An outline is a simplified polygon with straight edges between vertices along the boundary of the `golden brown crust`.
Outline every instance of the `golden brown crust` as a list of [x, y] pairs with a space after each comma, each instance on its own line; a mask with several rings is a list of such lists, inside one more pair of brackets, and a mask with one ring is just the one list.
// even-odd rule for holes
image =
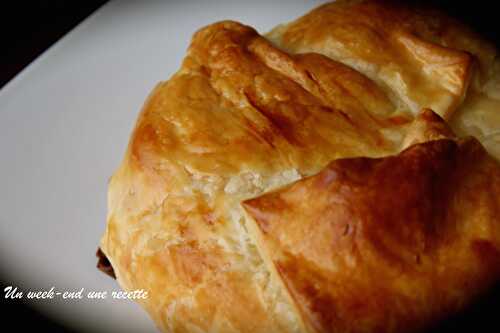
[[[168, 81], [160, 83], [151, 93], [138, 119], [124, 159], [109, 183], [107, 228], [100, 245], [113, 268], [119, 283], [126, 290], [145, 289], [151, 297], [140, 302], [162, 330], [169, 332], [297, 332], [321, 330], [327, 326], [320, 320], [310, 320], [304, 309], [310, 300], [299, 301], [288, 280], [282, 276], [287, 267], [276, 267], [270, 243], [261, 238], [260, 228], [241, 206], [242, 202], [319, 172], [334, 159], [355, 157], [376, 158], [395, 154], [416, 143], [453, 138], [453, 134], [441, 117], [428, 109], [434, 107], [443, 118], [452, 117], [452, 125], [464, 129], [460, 134], [466, 134], [477, 123], [457, 121], [453, 113], [460, 114], [460, 119], [476, 119], [470, 109], [463, 111], [460, 105], [472, 75], [478, 83], [475, 94], [494, 98], [495, 75], [487, 72], [492, 51], [460, 26], [439, 17], [430, 21], [427, 16], [377, 2], [349, 3], [324, 6], [292, 24], [274, 31], [271, 42], [249, 27], [233, 21], [218, 22], [199, 30], [194, 36], [180, 70]], [[471, 208], [483, 212], [479, 224], [491, 223], [492, 206], [470, 201]], [[339, 41], [349, 41], [354, 57], [338, 57], [335, 48]], [[416, 30], [396, 29], [402, 17], [411, 21]], [[384, 48], [374, 48], [368, 37], [378, 37]], [[406, 89], [390, 85], [394, 77], [406, 84]], [[377, 26], [391, 18], [396, 22], [379, 31]], [[339, 17], [338, 10], [352, 17], [352, 22]], [[367, 16], [373, 15], [372, 23], [358, 21]], [[495, 125], [488, 124], [487, 135], [494, 133]], [[309, 265], [299, 268], [309, 278]], [[381, 70], [372, 72], [371, 61]], [[475, 71], [472, 55], [479, 60]]]
[[396, 104], [415, 113], [424, 108], [431, 108], [446, 119], [451, 119], [452, 128], [462, 135], [475, 135], [500, 160], [498, 129], [500, 125], [500, 99], [498, 85], [500, 74], [496, 50], [494, 46], [460, 23], [433, 9], [409, 7], [399, 1], [337, 1], [317, 8], [294, 22], [279, 26], [267, 35], [275, 44], [290, 53], [317, 52], [348, 65], [366, 75], [379, 84]]
[[[455, 32], [451, 30], [457, 25], [452, 25], [445, 16], [416, 11], [394, 3], [378, 1], [346, 1], [339, 3], [331, 3], [322, 6], [290, 24], [276, 29], [268, 35], [276, 43], [287, 50], [295, 53], [310, 52], [317, 52], [350, 65], [367, 75], [392, 92], [397, 100], [415, 113], [424, 107], [430, 107], [445, 118], [449, 117], [464, 96], [469, 80], [472, 62], [470, 55], [448, 44]], [[464, 37], [464, 32], [460, 30], [460, 35]]]
[[317, 175], [297, 182], [286, 188], [244, 202], [244, 207], [255, 219], [262, 233], [265, 247], [306, 320], [315, 332], [404, 332], [417, 330], [450, 313], [456, 312], [500, 277], [500, 171], [499, 164], [490, 157], [475, 139], [456, 142], [447, 138], [414, 145], [398, 155], [379, 159], [357, 158], [336, 160]]
[[[354, 70], [320, 55], [310, 54], [291, 56], [275, 48], [252, 29], [235, 22], [226, 21], [209, 26], [196, 33], [180, 71], [167, 82], [157, 86], [148, 99], [139, 118], [122, 165], [111, 179], [109, 190], [108, 227], [101, 246], [112, 263], [119, 282], [125, 289], [140, 288], [148, 290], [151, 296], [144, 305], [162, 329], [172, 331], [210, 330], [216, 327], [221, 331], [296, 331], [302, 328], [287, 297], [272, 278], [245, 229], [245, 219], [239, 201], [316, 172], [334, 158], [345, 156], [380, 156], [399, 149], [404, 127], [411, 119], [399, 114], [386, 96], [374, 83]], [[242, 307], [253, 308], [251, 318], [241, 317]], [[396, 138], [388, 138], [384, 131], [399, 134]]]

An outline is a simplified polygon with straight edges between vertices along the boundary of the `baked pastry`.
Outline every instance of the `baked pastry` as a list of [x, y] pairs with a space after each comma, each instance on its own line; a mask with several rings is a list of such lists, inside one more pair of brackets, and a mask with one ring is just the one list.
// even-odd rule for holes
[[[457, 311], [469, 300], [494, 282], [500, 271], [500, 228], [498, 210], [498, 196], [500, 189], [500, 176], [497, 163], [487, 154], [475, 138], [461, 140], [440, 139], [413, 145], [397, 155], [376, 159], [362, 157], [335, 160], [317, 175], [301, 180], [285, 188], [244, 202], [244, 206], [257, 223], [258, 230], [254, 233], [260, 252], [283, 282], [295, 302], [309, 332], [412, 332], [424, 328], [434, 321]], [[472, 189], [482, 189], [471, 198]]]
[[315, 52], [346, 64], [367, 76], [379, 85], [397, 106], [410, 109], [414, 114], [424, 107], [430, 108], [447, 120], [460, 136], [475, 135], [498, 160], [500, 156], [500, 64], [495, 47], [472, 31], [455, 20], [433, 9], [409, 7], [386, 1], [337, 1], [322, 6], [293, 22], [273, 29], [267, 36], [274, 44], [291, 53]]
[[497, 146], [500, 127], [500, 102], [496, 85], [500, 77], [494, 47], [457, 22], [441, 14], [380, 1], [340, 1], [319, 7], [297, 21], [276, 28], [264, 38], [250, 27], [229, 20], [209, 25], [195, 34], [179, 72], [153, 89], [138, 119], [123, 161], [109, 182], [107, 228], [101, 240], [101, 267], [114, 275], [125, 290], [145, 289], [149, 299], [139, 301], [164, 332], [402, 332], [419, 330], [462, 308], [500, 279], [500, 153]]

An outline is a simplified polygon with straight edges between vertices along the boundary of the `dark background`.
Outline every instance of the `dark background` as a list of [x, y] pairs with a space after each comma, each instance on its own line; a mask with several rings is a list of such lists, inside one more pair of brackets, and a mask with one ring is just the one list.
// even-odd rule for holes
[[4, 5], [5, 0], [0, 7], [0, 30], [1, 50], [0, 55], [1, 59], [0, 68], [0, 88], [4, 85], [39, 55], [107, 1], [101, 0], [70, 1], [66, 0], [33, 0], [29, 1], [13, 1], [8, 5]]
[[[24, 1], [3, 1], [0, 7], [0, 89], [17, 74], [31, 62], [98, 8], [107, 2], [103, 0], [86, 0], [82, 1], [74, 0], [38, 0]], [[57, 333], [70, 332], [77, 332], [54, 321], [39, 313], [23, 300], [7, 300], [3, 298], [3, 290], [5, 286], [15, 284], [12, 280], [7, 282], [0, 271], [0, 314], [5, 330], [9, 331], [5, 325], [9, 322], [12, 326], [12, 332], [20, 332], [29, 331]]]
[[[32, 61], [84, 19], [107, 1], [101, 0], [71, 1], [55, 0], [35, 0], [31, 1], [18, 1], [7, 5], [3, 4], [0, 8], [0, 38], [2, 45], [0, 56], [0, 88], [2, 87]], [[500, 17], [494, 1], [410, 1], [416, 3], [432, 4], [467, 23], [490, 40], [500, 46]], [[500, 332], [500, 323], [497, 318], [500, 313], [500, 286], [493, 292], [463, 313], [438, 326], [433, 332], [453, 332], [457, 331], [484, 332]], [[3, 320], [13, 323], [17, 330], [23, 331], [34, 327], [39, 332], [73, 332], [41, 315], [21, 300], [7, 300], [0, 298], [0, 313]], [[0, 271], [0, 279], [1, 293], [5, 284]]]

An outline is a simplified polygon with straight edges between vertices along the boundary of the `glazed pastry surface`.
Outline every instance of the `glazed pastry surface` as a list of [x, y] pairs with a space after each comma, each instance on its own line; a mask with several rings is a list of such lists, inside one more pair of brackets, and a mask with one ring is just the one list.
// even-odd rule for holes
[[233, 21], [218, 22], [196, 31], [179, 72], [154, 88], [141, 111], [122, 162], [109, 182], [107, 227], [100, 244], [121, 287], [126, 290], [145, 289], [150, 297], [140, 302], [163, 332], [401, 332], [419, 329], [462, 307], [500, 278], [499, 272], [485, 267], [498, 267], [500, 196], [498, 133], [500, 129], [500, 98], [497, 87], [500, 80], [495, 49], [459, 23], [439, 14], [372, 1], [330, 3], [287, 25], [279, 26], [264, 37], [252, 28]]

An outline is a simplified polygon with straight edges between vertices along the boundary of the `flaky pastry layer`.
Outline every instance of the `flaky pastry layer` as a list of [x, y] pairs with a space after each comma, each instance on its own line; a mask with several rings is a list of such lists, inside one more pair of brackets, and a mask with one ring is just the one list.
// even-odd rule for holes
[[[100, 246], [112, 266], [118, 281], [125, 290], [145, 289], [150, 297], [140, 302], [164, 332], [361, 332], [363, 328], [385, 331], [414, 326], [414, 319], [430, 320], [456, 308], [452, 300], [422, 314], [418, 301], [405, 303], [393, 313], [394, 323], [374, 310], [364, 323], [350, 322], [356, 312], [349, 310], [356, 300], [347, 294], [336, 303], [315, 309], [323, 294], [302, 293], [304, 285], [317, 283], [328, 297], [337, 299], [333, 271], [319, 270], [315, 276], [304, 263], [320, 259], [333, 270], [335, 255], [329, 246], [316, 258], [328, 236], [339, 237], [333, 233], [325, 235], [294, 232], [292, 250], [271, 238], [287, 237], [289, 230], [276, 228], [277, 235], [262, 237], [269, 193], [309, 176], [320, 177], [340, 158], [374, 158], [405, 159], [409, 151], [422, 150], [422, 160], [441, 162], [442, 156], [431, 153], [434, 146], [448, 141], [457, 160], [477, 157], [486, 160], [486, 153], [473, 144], [477, 156], [460, 147], [470, 147], [455, 137], [443, 118], [461, 135], [475, 135], [494, 155], [499, 112], [496, 90], [495, 49], [456, 22], [445, 17], [373, 1], [329, 3], [287, 25], [278, 27], [264, 38], [252, 28], [233, 21], [217, 22], [196, 32], [179, 71], [152, 91], [137, 121], [123, 161], [109, 182], [107, 227]], [[473, 191], [485, 199], [468, 201], [468, 177], [456, 179], [459, 196], [468, 205], [455, 225], [469, 225], [473, 219], [483, 232], [486, 257], [498, 246], [494, 219], [498, 217], [498, 187], [486, 187], [479, 169], [469, 169], [463, 172], [479, 172]], [[273, 209], [272, 218], [284, 213], [291, 224], [311, 225], [319, 215], [313, 209], [332, 197], [342, 199], [342, 193], [300, 190], [304, 183], [299, 181], [296, 207]], [[480, 273], [473, 284], [493, 280], [497, 275], [484, 273], [468, 246], [479, 234], [465, 236], [457, 231], [447, 237], [461, 241], [449, 247], [439, 242], [444, 251], [459, 250], [466, 271]], [[398, 244], [400, 233], [406, 233], [402, 213], [375, 232], [403, 252], [403, 260], [415, 259], [412, 252]], [[400, 287], [410, 294], [427, 288], [425, 277], [417, 279], [410, 270]], [[360, 277], [351, 284], [342, 278], [346, 288], [369, 290], [372, 277]], [[392, 186], [373, 187], [373, 196], [391, 196]], [[279, 259], [288, 249], [294, 253], [289, 267], [281, 268]], [[469, 275], [451, 271], [446, 274], [458, 284]], [[387, 258], [370, 247], [366, 250], [384, 266]], [[369, 271], [372, 267], [360, 265], [337, 275]], [[366, 212], [355, 213], [375, 221], [379, 217], [367, 205]], [[394, 211], [408, 198], [394, 195]], [[456, 298], [468, 302], [475, 295], [457, 293]], [[305, 244], [316, 237], [321, 241], [307, 251]], [[440, 212], [457, 208], [439, 201]], [[415, 239], [421, 260], [430, 260]], [[357, 172], [358, 165], [345, 164], [345, 169]], [[488, 161], [491, 170], [499, 170], [495, 161]], [[396, 274], [383, 266], [380, 274]], [[337, 222], [323, 222], [324, 231]], [[411, 162], [401, 173], [412, 173]], [[400, 300], [399, 288], [391, 301]], [[288, 274], [292, 266], [301, 272]], [[473, 218], [473, 210], [482, 212]]]

